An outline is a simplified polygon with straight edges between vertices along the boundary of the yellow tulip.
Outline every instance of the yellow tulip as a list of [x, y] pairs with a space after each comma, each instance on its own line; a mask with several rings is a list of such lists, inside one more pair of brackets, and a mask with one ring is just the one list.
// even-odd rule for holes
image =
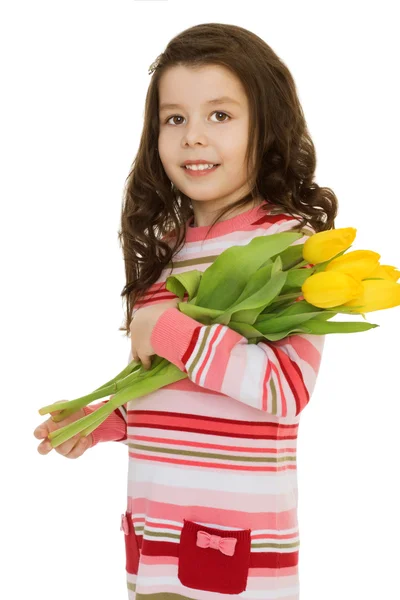
[[303, 248], [303, 258], [308, 262], [315, 265], [329, 260], [341, 252], [349, 248], [356, 237], [357, 230], [351, 227], [318, 232], [312, 235], [305, 241]]
[[376, 268], [368, 277], [374, 277], [385, 279], [396, 282], [400, 276], [400, 271], [396, 267], [389, 265], [381, 265], [379, 264]]
[[370, 279], [361, 282], [363, 290], [360, 296], [346, 303], [345, 306], [350, 307], [358, 305], [362, 306], [358, 309], [353, 309], [358, 313], [363, 313], [395, 307], [400, 305], [400, 285], [392, 281], [385, 279], [378, 279], [374, 280]]
[[338, 306], [348, 301], [360, 296], [363, 292], [363, 287], [360, 281], [345, 273], [338, 271], [333, 271], [329, 272], [323, 271], [309, 276], [301, 287], [305, 300], [309, 303], [315, 306], [326, 309]]
[[332, 271], [345, 273], [360, 281], [368, 277], [372, 277], [371, 273], [374, 272], [379, 264], [380, 254], [369, 250], [356, 250], [344, 254], [331, 261], [325, 268], [325, 272]]

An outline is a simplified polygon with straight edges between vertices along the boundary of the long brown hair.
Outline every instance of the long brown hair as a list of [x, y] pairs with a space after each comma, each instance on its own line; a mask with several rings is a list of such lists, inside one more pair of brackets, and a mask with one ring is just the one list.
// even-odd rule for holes
[[261, 206], [271, 214], [287, 213], [303, 220], [292, 230], [299, 230], [307, 223], [317, 232], [336, 228], [334, 222], [338, 208], [337, 198], [330, 188], [320, 187], [313, 181], [316, 165], [316, 151], [308, 130], [293, 78], [285, 64], [259, 36], [239, 26], [219, 23], [207, 23], [194, 26], [181, 32], [169, 42], [164, 52], [158, 56], [148, 70], [152, 76], [146, 96], [144, 122], [139, 148], [126, 181], [121, 216], [121, 229], [117, 232], [122, 245], [125, 264], [126, 283], [121, 294], [127, 303], [125, 327], [120, 328], [128, 337], [133, 308], [181, 249], [185, 241], [186, 221], [194, 214], [190, 198], [178, 189], [167, 177], [158, 154], [159, 120], [159, 80], [167, 68], [178, 66], [196, 68], [208, 65], [219, 65], [228, 69], [241, 81], [249, 101], [249, 130], [246, 156], [248, 180], [251, 192], [220, 212], [210, 227], [208, 234], [220, 218], [232, 209], [246, 205], [260, 197], [268, 201]]

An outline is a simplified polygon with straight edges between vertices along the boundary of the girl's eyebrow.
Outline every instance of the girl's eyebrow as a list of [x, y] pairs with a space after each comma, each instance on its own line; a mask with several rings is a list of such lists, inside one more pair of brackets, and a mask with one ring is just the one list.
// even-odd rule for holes
[[[223, 96], [223, 97], [218, 98], [207, 101], [205, 104], [208, 105], [228, 103], [234, 103], [238, 105], [240, 105], [240, 103], [236, 100], [227, 96]], [[174, 109], [183, 108], [182, 106], [178, 104], [168, 103], [162, 103], [159, 110], [161, 112], [162, 110], [169, 109]]]

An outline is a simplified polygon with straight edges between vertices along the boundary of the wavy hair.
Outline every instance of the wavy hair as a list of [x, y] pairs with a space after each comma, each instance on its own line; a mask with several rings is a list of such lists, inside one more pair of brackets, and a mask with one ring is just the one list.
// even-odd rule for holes
[[175, 66], [198, 68], [207, 65], [219, 65], [228, 69], [242, 82], [249, 104], [249, 127], [246, 159], [248, 180], [251, 192], [220, 212], [208, 230], [207, 236], [218, 220], [232, 209], [247, 205], [260, 197], [268, 201], [261, 206], [270, 214], [287, 213], [302, 220], [292, 230], [301, 230], [307, 223], [316, 232], [335, 228], [334, 220], [338, 210], [337, 198], [330, 188], [320, 187], [313, 181], [316, 167], [316, 153], [298, 97], [294, 80], [286, 65], [259, 36], [235, 24], [205, 23], [188, 28], [173, 38], [149, 68], [151, 79], [145, 101], [144, 123], [138, 150], [125, 184], [121, 215], [121, 228], [118, 232], [124, 255], [126, 282], [121, 294], [127, 303], [125, 326], [119, 329], [130, 335], [129, 328], [134, 307], [161, 275], [164, 268], [173, 265], [172, 259], [181, 249], [185, 241], [185, 229], [187, 221], [194, 214], [190, 198], [178, 189], [167, 177], [158, 154], [159, 120], [159, 80], [166, 69]]

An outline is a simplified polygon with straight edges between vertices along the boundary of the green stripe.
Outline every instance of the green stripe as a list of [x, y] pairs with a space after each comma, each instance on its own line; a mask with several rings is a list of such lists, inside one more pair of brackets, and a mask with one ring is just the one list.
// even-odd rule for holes
[[277, 415], [277, 396], [275, 384], [272, 376], [272, 372], [271, 371], [270, 381], [269, 385], [270, 387], [272, 399], [272, 414]]
[[165, 592], [150, 594], [141, 593], [137, 593], [135, 597], [136, 600], [193, 600], [193, 598], [185, 595]]
[[195, 259], [190, 259], [178, 261], [170, 261], [166, 266], [167, 269], [172, 267], [175, 269], [194, 265], [194, 266], [198, 265], [203, 264], [213, 263], [215, 259], [220, 255], [211, 255], [199, 257]]
[[188, 450], [184, 450], [146, 446], [140, 444], [128, 443], [129, 448], [134, 448], [140, 450], [144, 450], [153, 452], [183, 455], [194, 457], [205, 458], [225, 459], [228, 460], [248, 462], [261, 462], [278, 463], [288, 461], [296, 462], [296, 455], [291, 456], [287, 455], [276, 457], [261, 457], [226, 455], [215, 453], [199, 452], [195, 452]]

